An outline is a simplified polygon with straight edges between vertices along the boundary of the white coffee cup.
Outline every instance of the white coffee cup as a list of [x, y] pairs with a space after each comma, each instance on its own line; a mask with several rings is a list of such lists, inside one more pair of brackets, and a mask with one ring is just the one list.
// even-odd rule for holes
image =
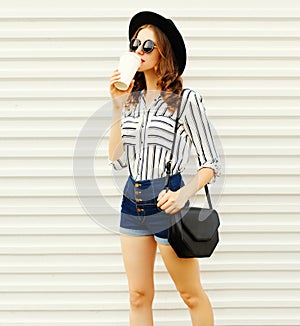
[[114, 83], [115, 87], [119, 89], [120, 90], [127, 90], [136, 72], [140, 66], [141, 64], [141, 59], [136, 53], [132, 52], [125, 52], [120, 58], [118, 69], [120, 73], [120, 79], [116, 82]]

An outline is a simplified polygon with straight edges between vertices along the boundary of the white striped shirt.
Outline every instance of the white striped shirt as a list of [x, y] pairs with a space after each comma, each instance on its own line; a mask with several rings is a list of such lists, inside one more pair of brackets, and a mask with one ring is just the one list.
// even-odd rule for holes
[[[118, 159], [110, 162], [115, 170], [117, 170], [128, 167], [130, 175], [136, 180], [144, 180], [164, 177], [166, 174], [166, 164], [169, 159], [173, 141], [176, 116], [177, 112], [172, 112], [168, 110], [167, 105], [161, 96], [154, 100], [147, 109], [145, 98], [142, 92], [141, 98], [135, 109], [123, 109], [121, 125], [124, 150], [123, 155]], [[198, 168], [208, 167], [214, 169], [215, 175], [211, 183], [215, 181], [215, 177], [220, 174], [220, 162], [218, 154], [216, 150], [205, 108], [202, 102], [202, 97], [193, 90], [187, 89], [183, 93], [180, 111], [180, 115], [172, 161], [172, 174], [178, 173], [183, 171], [190, 157], [191, 146], [195, 147], [197, 158]]]

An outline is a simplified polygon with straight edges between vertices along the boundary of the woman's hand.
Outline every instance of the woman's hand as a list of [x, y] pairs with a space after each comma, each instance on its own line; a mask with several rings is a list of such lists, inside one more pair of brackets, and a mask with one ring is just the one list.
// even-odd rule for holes
[[120, 79], [120, 72], [117, 70], [115, 70], [110, 80], [110, 94], [112, 98], [114, 105], [115, 108], [122, 109], [132, 89], [134, 84], [134, 80], [132, 80], [130, 84], [128, 89], [124, 91], [122, 91], [115, 87], [114, 83]]
[[180, 209], [182, 209], [188, 200], [181, 188], [180, 189], [174, 192], [170, 190], [169, 189], [167, 193], [166, 190], [162, 190], [159, 195], [157, 199], [158, 203], [156, 205], [168, 214], [173, 214], [177, 213]]

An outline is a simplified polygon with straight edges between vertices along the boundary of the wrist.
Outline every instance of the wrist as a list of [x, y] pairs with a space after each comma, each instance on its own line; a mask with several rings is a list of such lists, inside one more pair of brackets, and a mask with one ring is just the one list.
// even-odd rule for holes
[[121, 113], [122, 109], [122, 105], [121, 105], [117, 103], [113, 103], [112, 110], [112, 111], [117, 113], [117, 112]]
[[187, 188], [186, 185], [184, 186], [179, 189], [180, 193], [180, 194], [182, 198], [185, 203], [190, 199], [190, 196]]
[[122, 117], [122, 109], [116, 108], [118, 107], [113, 107], [111, 112], [112, 116], [112, 121], [120, 121]]

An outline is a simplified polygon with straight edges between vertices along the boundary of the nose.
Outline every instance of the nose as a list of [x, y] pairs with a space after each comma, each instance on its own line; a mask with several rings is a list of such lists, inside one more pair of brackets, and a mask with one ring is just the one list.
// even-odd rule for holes
[[141, 44], [137, 49], [135, 52], [139, 54], [143, 54], [144, 53], [143, 49], [143, 45]]

